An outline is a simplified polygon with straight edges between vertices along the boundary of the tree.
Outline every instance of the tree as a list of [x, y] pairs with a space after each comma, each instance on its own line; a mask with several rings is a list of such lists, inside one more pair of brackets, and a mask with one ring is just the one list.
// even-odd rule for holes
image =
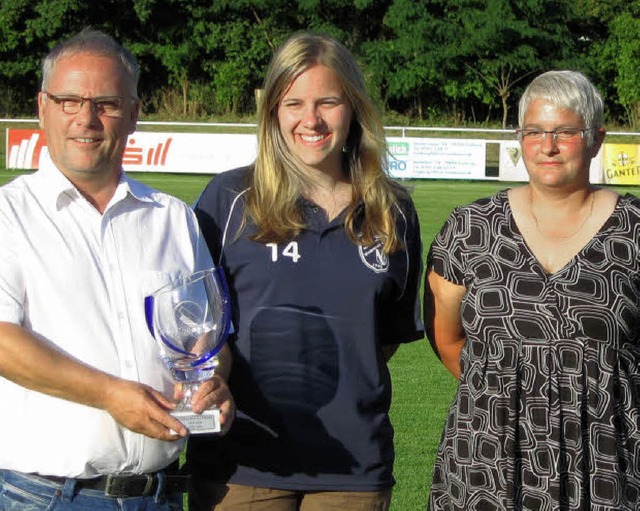
[[595, 0], [580, 0], [578, 4], [579, 10], [579, 18], [582, 22], [585, 60], [587, 70], [596, 83], [605, 100], [610, 123], [617, 120], [627, 122], [632, 126], [638, 126], [640, 122], [640, 107], [638, 93], [638, 77], [637, 62], [640, 55], [639, 46], [635, 36], [640, 25], [640, 1], [610, 0], [603, 3]]
[[152, 80], [153, 85], [160, 90], [167, 84], [180, 90], [182, 116], [187, 116], [189, 103], [189, 90], [192, 79], [198, 79], [201, 72], [199, 65], [201, 52], [192, 37], [194, 20], [190, 12], [193, 2], [188, 0], [133, 0], [133, 9], [137, 18], [127, 34], [127, 45], [138, 58], [145, 72], [145, 78], [157, 76], [153, 71], [157, 62], [162, 70], [166, 72], [166, 77], [163, 81]]
[[534, 74], [549, 69], [569, 68], [585, 71], [603, 93], [611, 118], [640, 124], [640, 101], [636, 65], [640, 50], [634, 36], [640, 27], [640, 0], [391, 0], [155, 0], [1, 0], [0, 5], [0, 113], [7, 115], [34, 114], [42, 56], [55, 44], [89, 25], [108, 32], [134, 52], [141, 66], [140, 93], [149, 112], [160, 103], [153, 98], [176, 98], [178, 107], [167, 115], [245, 114], [254, 112], [254, 91], [261, 86], [268, 62], [277, 46], [296, 30], [311, 30], [327, 33], [342, 41], [359, 60], [371, 95], [386, 109], [433, 122], [459, 123], [497, 120], [504, 126], [513, 121], [514, 99]]
[[369, 42], [364, 48], [368, 64], [378, 79], [380, 88], [387, 104], [413, 99], [414, 110], [422, 119], [426, 108], [442, 109], [442, 105], [448, 105], [450, 121], [463, 122], [468, 114], [464, 111], [470, 108], [474, 121], [479, 107], [483, 105], [488, 117], [495, 106], [502, 110], [501, 123], [507, 125], [513, 92], [532, 74], [563, 61], [575, 44], [566, 24], [573, 17], [569, 2], [559, 2], [548, 0], [431, 0], [423, 2], [414, 2], [410, 0], [393, 0], [384, 18], [384, 25], [387, 30], [381, 40]]
[[247, 113], [255, 111], [254, 90], [260, 87], [266, 66], [276, 46], [285, 36], [288, 30], [280, 28], [288, 25], [289, 4], [282, 0], [239, 0], [234, 2], [226, 1], [215, 2], [208, 6], [202, 6], [194, 11], [195, 22], [192, 37], [202, 50], [201, 64], [204, 78], [211, 84], [214, 92], [216, 105], [220, 113]]
[[104, 0], [98, 3], [86, 0], [3, 0], [0, 4], [0, 84], [0, 104], [7, 104], [7, 99], [11, 104], [5, 108], [7, 114], [20, 114], [26, 111], [35, 112], [35, 96], [38, 90], [42, 58], [60, 41], [73, 35], [87, 26], [105, 30], [117, 37], [127, 30], [132, 22], [130, 0]]
[[610, 30], [610, 35], [604, 46], [603, 55], [607, 58], [615, 71], [613, 83], [617, 94], [617, 102], [624, 108], [629, 124], [634, 127], [640, 125], [640, 68], [638, 64], [640, 60], [640, 41], [637, 36], [640, 31], [640, 19], [629, 12], [622, 12], [614, 18], [609, 26]]
[[367, 69], [371, 76], [371, 82], [377, 89], [386, 106], [395, 105], [408, 107], [410, 112], [424, 118], [429, 99], [443, 82], [446, 65], [446, 56], [440, 50], [445, 39], [442, 33], [443, 22], [437, 18], [437, 13], [430, 12], [429, 5], [433, 2], [415, 2], [411, 0], [394, 0], [389, 7], [383, 19], [383, 28], [379, 38], [370, 40], [361, 46]]
[[49, 50], [45, 41], [47, 36], [52, 36], [60, 27], [59, 11], [64, 9], [64, 6], [58, 6], [52, 10], [50, 23], [46, 24], [42, 14], [47, 10], [48, 2], [33, 2], [29, 0], [12, 0], [0, 2], [0, 67], [1, 71], [0, 92], [0, 104], [5, 115], [15, 115], [28, 110], [34, 113], [35, 105], [34, 99], [38, 89], [40, 63], [43, 55]]
[[479, 91], [478, 99], [490, 106], [499, 98], [502, 115], [501, 123], [503, 128], [507, 127], [511, 96], [515, 88], [520, 85], [534, 73], [557, 66], [573, 48], [573, 39], [567, 29], [567, 21], [572, 16], [567, 4], [544, 0], [489, 0], [482, 2], [467, 0], [448, 2], [447, 17], [460, 30], [451, 32], [464, 35], [450, 41], [452, 60], [462, 64], [476, 75], [483, 86]]

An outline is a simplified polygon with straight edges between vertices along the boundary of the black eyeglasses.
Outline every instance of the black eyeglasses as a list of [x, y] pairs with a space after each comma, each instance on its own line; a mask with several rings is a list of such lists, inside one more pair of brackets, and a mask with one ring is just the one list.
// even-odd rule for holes
[[64, 113], [72, 115], [79, 113], [85, 102], [89, 102], [92, 109], [97, 115], [101, 116], [119, 118], [123, 117], [125, 112], [124, 105], [126, 99], [135, 99], [133, 98], [125, 98], [117, 96], [107, 96], [90, 98], [70, 95], [59, 96], [43, 91], [43, 93], [57, 105], [59, 105]]
[[543, 130], [539, 128], [527, 128], [517, 129], [516, 132], [521, 140], [527, 142], [543, 142], [546, 138], [546, 134], [551, 134], [553, 142], [576, 142], [584, 138], [584, 133], [593, 129], [592, 127], [584, 128], [579, 128], [562, 127], [552, 130]]

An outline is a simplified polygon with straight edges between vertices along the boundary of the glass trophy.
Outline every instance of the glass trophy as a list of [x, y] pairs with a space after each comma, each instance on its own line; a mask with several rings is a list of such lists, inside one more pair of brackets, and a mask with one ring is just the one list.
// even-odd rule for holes
[[182, 398], [172, 414], [182, 422], [192, 434], [220, 432], [219, 410], [214, 408], [197, 414], [191, 410], [191, 398], [203, 381], [212, 377], [218, 363], [217, 355], [225, 343], [230, 331], [230, 299], [223, 272], [220, 268], [212, 268], [179, 278], [170, 284], [164, 286], [145, 298], [145, 316], [149, 330], [159, 344], [163, 358], [176, 382], [182, 383]]

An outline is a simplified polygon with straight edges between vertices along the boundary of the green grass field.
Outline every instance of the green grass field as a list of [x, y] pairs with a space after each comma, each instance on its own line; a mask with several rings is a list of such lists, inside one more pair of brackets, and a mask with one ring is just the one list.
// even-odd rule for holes
[[[392, 511], [413, 511], [425, 509], [432, 468], [447, 410], [456, 388], [456, 382], [443, 367], [433, 353], [426, 339], [401, 347], [390, 363], [393, 380], [393, 403], [391, 413], [396, 433], [396, 458], [395, 475], [398, 483], [394, 491]], [[491, 194], [500, 189], [508, 187], [507, 183], [491, 182], [433, 181], [411, 181], [404, 184], [412, 189], [412, 195], [419, 214], [425, 256], [433, 237], [454, 207]], [[191, 204], [211, 177], [204, 175], [141, 174], [134, 177], [154, 187], [172, 194]], [[0, 185], [17, 174], [13, 172], [0, 171]], [[618, 191], [640, 194], [640, 187], [620, 187]]]

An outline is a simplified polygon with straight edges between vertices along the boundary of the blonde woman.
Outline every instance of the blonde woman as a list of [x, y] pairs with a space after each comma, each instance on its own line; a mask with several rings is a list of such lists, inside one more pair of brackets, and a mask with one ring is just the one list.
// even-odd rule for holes
[[187, 460], [194, 479], [190, 510], [388, 510], [393, 483], [393, 431], [388, 414], [392, 392], [387, 362], [399, 344], [420, 339], [424, 330], [416, 307], [421, 269], [421, 247], [417, 215], [408, 194], [386, 175], [386, 146], [380, 118], [365, 91], [364, 79], [352, 55], [342, 44], [324, 35], [301, 33], [289, 38], [275, 54], [269, 66], [259, 118], [257, 160], [249, 167], [232, 170], [215, 177], [199, 199], [195, 210], [215, 260], [225, 267], [234, 301], [234, 318], [237, 334], [232, 344], [235, 359], [229, 382], [238, 406], [237, 424], [226, 438], [191, 438]]

